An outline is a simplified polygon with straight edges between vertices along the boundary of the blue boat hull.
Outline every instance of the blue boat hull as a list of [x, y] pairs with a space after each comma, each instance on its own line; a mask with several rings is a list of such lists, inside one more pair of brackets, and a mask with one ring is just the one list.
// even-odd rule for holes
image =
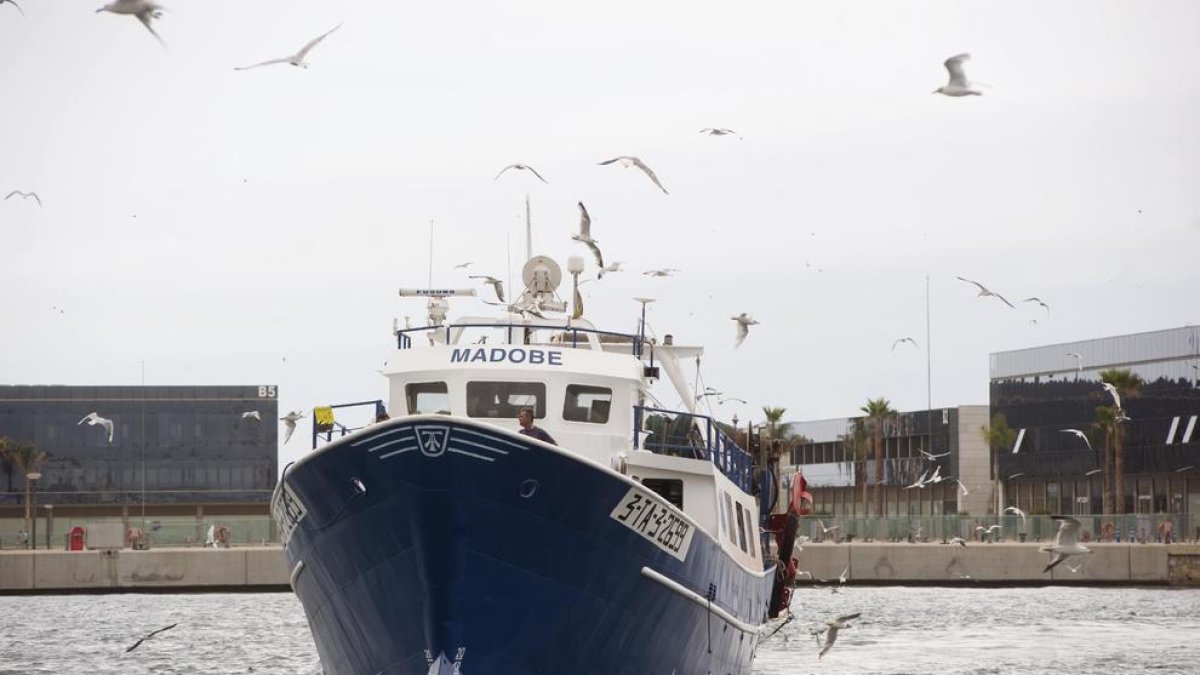
[[[467, 675], [596, 673], [613, 674], [747, 674], [759, 639], [755, 628], [765, 621], [773, 574], [748, 570], [731, 559], [710, 536], [690, 522], [686, 550], [670, 551], [683, 537], [658, 537], [659, 543], [614, 517], [614, 510], [637, 484], [609, 469], [496, 427], [446, 417], [416, 417], [385, 422], [321, 448], [286, 472], [272, 504], [284, 536], [294, 589], [303, 604], [326, 675], [461, 673]], [[673, 523], [680, 512], [669, 506]]]

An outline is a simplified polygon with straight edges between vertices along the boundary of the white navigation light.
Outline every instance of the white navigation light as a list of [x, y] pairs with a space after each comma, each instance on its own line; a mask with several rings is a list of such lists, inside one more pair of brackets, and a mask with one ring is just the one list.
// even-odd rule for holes
[[569, 256], [567, 263], [568, 272], [574, 275], [580, 274], [584, 271], [585, 267], [584, 259], [580, 256]]

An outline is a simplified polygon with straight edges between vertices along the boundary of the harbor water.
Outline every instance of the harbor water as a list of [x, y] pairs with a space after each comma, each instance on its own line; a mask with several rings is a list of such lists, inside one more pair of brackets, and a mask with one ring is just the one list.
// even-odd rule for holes
[[[798, 673], [976, 674], [1029, 673], [1200, 673], [1200, 589], [1081, 587], [997, 588], [885, 587], [847, 586], [838, 588], [798, 588], [793, 600], [796, 618], [761, 644], [754, 672], [761, 675], [794, 675]], [[0, 596], [0, 675], [121, 674], [317, 674], [320, 666], [300, 603], [290, 592], [253, 594], [135, 594]], [[855, 612], [862, 614], [822, 658], [810, 630], [818, 621]], [[170, 624], [179, 624], [127, 653], [140, 636]], [[472, 675], [469, 651], [463, 660], [463, 674]]]

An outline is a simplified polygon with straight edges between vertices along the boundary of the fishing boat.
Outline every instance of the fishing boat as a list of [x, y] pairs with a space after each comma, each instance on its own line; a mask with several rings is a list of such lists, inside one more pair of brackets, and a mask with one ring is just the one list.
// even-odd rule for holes
[[[400, 295], [427, 300], [428, 326], [394, 328], [395, 344], [387, 359], [388, 399], [314, 409], [314, 450], [286, 468], [273, 496], [272, 509], [286, 553], [292, 587], [303, 605], [325, 675], [576, 674], [747, 674], [764, 632], [785, 616], [796, 565], [784, 526], [772, 547], [762, 535], [766, 512], [754, 493], [769, 494], [776, 482], [770, 471], [756, 470], [750, 455], [734, 441], [729, 428], [699, 411], [683, 372], [703, 351], [647, 332], [645, 299], [629, 333], [601, 330], [583, 318], [577, 292], [573, 311], [555, 294], [563, 275], [555, 260], [536, 255], [523, 267], [524, 292], [497, 316], [448, 318], [451, 299], [475, 294], [473, 289], [407, 289]], [[355, 430], [339, 420], [349, 406], [376, 406], [376, 421]], [[654, 393], [658, 384], [673, 387], [685, 410], [668, 410]], [[517, 415], [529, 410], [538, 432], [523, 429]], [[568, 265], [577, 285], [581, 260]], [[772, 551], [786, 551], [781, 565]]]

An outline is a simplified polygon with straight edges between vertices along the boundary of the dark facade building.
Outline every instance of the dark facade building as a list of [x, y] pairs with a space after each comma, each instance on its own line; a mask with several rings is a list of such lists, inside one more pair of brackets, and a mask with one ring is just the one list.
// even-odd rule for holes
[[[31, 442], [49, 455], [35, 484], [38, 505], [52, 504], [56, 514], [72, 513], [78, 516], [128, 516], [132, 510], [158, 515], [267, 514], [270, 496], [277, 479], [277, 394], [275, 386], [134, 386], [0, 386], [0, 436], [19, 442]], [[20, 517], [25, 493], [25, 476], [9, 461], [0, 467], [0, 516]], [[88, 423], [93, 412], [99, 421]]]
[[1121, 400], [1124, 466], [1123, 513], [1200, 513], [1200, 386], [1200, 326], [1173, 329], [1052, 345], [991, 354], [990, 366], [990, 405], [992, 414], [1002, 414], [1016, 435], [1013, 449], [997, 453], [1000, 478], [1005, 485], [1005, 503], [1036, 513], [1070, 513], [1084, 515], [1101, 514], [1106, 444], [1110, 453], [1115, 442], [1103, 431], [1104, 417], [1117, 403], [1101, 383], [1102, 371], [1129, 370], [1141, 383]]

